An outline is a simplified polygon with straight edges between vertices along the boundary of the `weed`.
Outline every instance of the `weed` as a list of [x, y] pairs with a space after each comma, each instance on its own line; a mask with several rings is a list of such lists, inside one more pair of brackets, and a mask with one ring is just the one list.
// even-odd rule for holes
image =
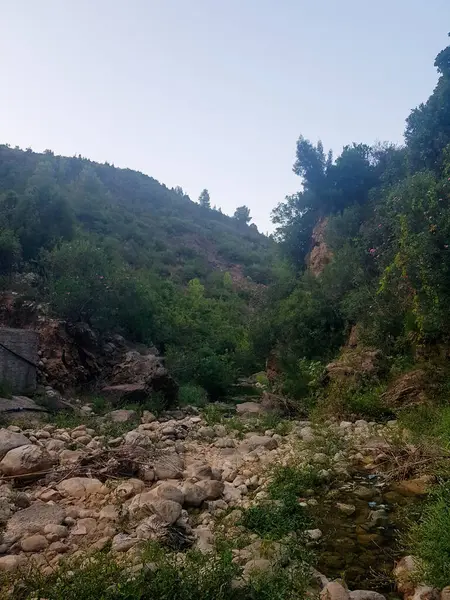
[[201, 386], [193, 384], [185, 384], [180, 387], [179, 392], [179, 404], [182, 406], [194, 406], [200, 408], [206, 407], [208, 400], [207, 392]]
[[450, 501], [450, 482], [440, 484], [431, 495], [430, 499], [424, 510], [420, 521], [412, 525], [410, 532], [411, 551], [419, 560], [417, 578], [440, 589], [446, 586], [450, 580], [450, 513], [449, 509]]

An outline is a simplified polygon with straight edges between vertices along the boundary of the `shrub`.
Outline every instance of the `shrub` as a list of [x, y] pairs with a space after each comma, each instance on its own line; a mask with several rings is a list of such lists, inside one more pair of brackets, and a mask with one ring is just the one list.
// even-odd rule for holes
[[198, 407], [202, 407], [206, 405], [208, 401], [208, 397], [205, 389], [198, 385], [192, 384], [185, 384], [180, 387], [178, 396], [180, 405], [183, 406], [189, 405]]

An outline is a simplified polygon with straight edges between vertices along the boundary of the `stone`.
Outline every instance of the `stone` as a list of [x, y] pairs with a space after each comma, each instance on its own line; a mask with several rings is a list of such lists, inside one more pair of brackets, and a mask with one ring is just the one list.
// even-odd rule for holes
[[2, 458], [11, 450], [21, 446], [27, 445], [30, 443], [27, 437], [21, 433], [16, 433], [4, 428], [0, 428], [0, 459]]
[[304, 442], [309, 443], [315, 440], [315, 436], [314, 432], [312, 428], [308, 426], [307, 426], [305, 427], [304, 427], [300, 430], [299, 435]]
[[[159, 495], [155, 489], [134, 496], [129, 506], [130, 515], [136, 519], [142, 519], [153, 514], [157, 514], [165, 524], [171, 525], [180, 517], [182, 509], [182, 502], [178, 502], [169, 498], [175, 498], [184, 501], [184, 497], [181, 491], [173, 486], [169, 486], [159, 492]], [[171, 491], [168, 487], [172, 488]]]
[[441, 600], [450, 600], [450, 586], [446, 586], [441, 590], [440, 599]]
[[62, 450], [65, 446], [65, 442], [61, 440], [55, 439], [50, 439], [46, 444], [46, 449], [50, 452], [55, 451], [53, 452], [58, 452]]
[[133, 496], [138, 493], [140, 493], [144, 490], [145, 486], [144, 482], [138, 479], [132, 478], [118, 485], [115, 491], [118, 497], [124, 500], [129, 498]]
[[177, 479], [182, 477], [183, 473], [183, 461], [179, 455], [175, 453], [171, 453], [170, 455], [165, 455], [160, 457], [154, 461], [153, 467], [157, 480], [172, 479]]
[[100, 520], [104, 519], [107, 520], [114, 521], [118, 520], [119, 516], [119, 512], [116, 506], [114, 505], [108, 505], [104, 507], [103, 507], [100, 512], [99, 517]]
[[198, 437], [207, 441], [209, 441], [215, 438], [216, 434], [214, 428], [212, 427], [207, 426], [203, 426], [198, 429]]
[[261, 573], [268, 573], [272, 570], [272, 566], [270, 560], [261, 558], [257, 559], [253, 559], [247, 562], [244, 566], [242, 576], [244, 580], [250, 579], [254, 575]]
[[128, 445], [135, 446], [139, 446], [144, 448], [152, 445], [152, 441], [150, 437], [144, 433], [136, 430], [131, 431], [127, 432], [124, 438], [124, 443]]
[[178, 519], [181, 515], [182, 510], [182, 506], [175, 502], [168, 500], [157, 500], [153, 502], [152, 507], [153, 512], [167, 525], [173, 525]]
[[375, 492], [373, 489], [367, 487], [361, 486], [359, 486], [354, 489], [353, 494], [358, 498], [362, 500], [369, 500], [374, 496]]
[[177, 503], [181, 505], [184, 503], [184, 496], [183, 491], [175, 486], [168, 482], [162, 482], [162, 483], [153, 488], [149, 493], [153, 494], [159, 499], [170, 500]]
[[64, 525], [52, 524], [48, 524], [44, 526], [44, 533], [49, 541], [53, 542], [68, 536], [68, 529]]
[[115, 423], [124, 423], [132, 421], [137, 419], [137, 415], [136, 411], [132, 410], [118, 409], [120, 410], [115, 410], [110, 412], [106, 416], [109, 420]]
[[144, 423], [151, 423], [155, 421], [156, 421], [156, 416], [152, 413], [150, 411], [144, 410], [141, 418], [141, 422]]
[[0, 557], [0, 571], [10, 572], [16, 570], [24, 564], [24, 557], [19, 555], [6, 555]]
[[312, 530], [307, 530], [306, 529], [305, 534], [308, 539], [312, 541], [318, 541], [322, 536], [323, 535], [321, 530], [319, 529], [310, 529]]
[[243, 416], [250, 416], [257, 415], [261, 414], [265, 412], [264, 408], [258, 403], [249, 401], [250, 402], [244, 402], [236, 405], [236, 414]]
[[215, 500], [219, 499], [222, 495], [224, 490], [224, 483], [220, 481], [214, 480], [201, 480], [196, 485], [204, 492], [206, 500]]
[[211, 466], [205, 463], [195, 463], [189, 466], [188, 472], [188, 476], [189, 476], [198, 480], [203, 480], [212, 479], [213, 477]]
[[136, 538], [129, 535], [122, 533], [118, 533], [120, 534], [116, 534], [112, 540], [111, 549], [117, 552], [125, 552], [132, 548], [138, 541]]
[[61, 481], [57, 486], [58, 491], [59, 491], [65, 495], [76, 498], [80, 498], [84, 496], [88, 496], [93, 494], [104, 493], [108, 490], [98, 479], [85, 477], [75, 477]]
[[61, 465], [74, 464], [78, 463], [83, 456], [83, 452], [79, 450], [67, 450], [62, 451], [59, 455], [59, 460]]
[[339, 583], [335, 581], [331, 581], [333, 582], [328, 583], [320, 593], [320, 600], [349, 600], [349, 592]]
[[46, 450], [38, 446], [27, 444], [13, 449], [7, 452], [0, 463], [0, 469], [3, 474], [9, 476], [15, 476], [45, 472], [51, 469], [54, 461]]
[[356, 507], [354, 505], [350, 504], [341, 503], [337, 503], [336, 506], [339, 511], [348, 516], [349, 516], [353, 515], [356, 511]]
[[423, 585], [419, 585], [415, 590], [411, 600], [440, 600], [440, 591], [435, 588], [429, 586]]
[[251, 450], [261, 446], [269, 450], [272, 450], [278, 447], [278, 442], [272, 437], [253, 435], [246, 442]]
[[398, 493], [402, 494], [404, 496], [419, 496], [426, 495], [430, 488], [430, 484], [432, 484], [434, 480], [433, 476], [427, 475], [421, 475], [423, 476], [413, 479], [400, 481], [392, 485], [392, 489]]
[[194, 483], [186, 482], [183, 487], [184, 501], [185, 505], [190, 506], [197, 507], [201, 505], [203, 501], [208, 497], [204, 489], [198, 485]]
[[65, 510], [57, 504], [46, 504], [38, 501], [32, 504], [30, 507], [17, 512], [11, 517], [7, 523], [5, 538], [9, 539], [22, 537], [27, 532], [36, 532], [43, 531], [45, 526], [49, 524], [53, 524], [60, 525], [63, 521], [65, 517]]
[[386, 600], [385, 596], [379, 593], [374, 591], [362, 590], [355, 590], [350, 592], [350, 600]]
[[213, 551], [214, 545], [214, 537], [212, 532], [209, 528], [203, 527], [198, 527], [193, 530], [196, 537], [196, 547], [200, 552], [204, 553], [208, 553]]
[[413, 556], [409, 555], [404, 557], [398, 562], [393, 571], [393, 574], [397, 584], [397, 590], [404, 595], [411, 595], [413, 592], [415, 587], [414, 580], [414, 574], [417, 568], [416, 560]]
[[25, 552], [38, 552], [46, 549], [49, 544], [47, 540], [43, 535], [38, 534], [27, 537], [21, 540], [21, 549]]
[[72, 535], [85, 535], [89, 534], [94, 533], [97, 527], [97, 521], [93, 518], [83, 518], [78, 520], [75, 528], [71, 532]]

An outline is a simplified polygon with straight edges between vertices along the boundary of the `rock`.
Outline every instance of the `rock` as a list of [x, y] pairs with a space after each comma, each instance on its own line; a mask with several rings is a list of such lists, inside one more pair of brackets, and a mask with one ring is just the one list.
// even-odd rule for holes
[[44, 528], [44, 533], [49, 541], [53, 542], [68, 536], [68, 530], [66, 526], [55, 524], [47, 524]]
[[181, 514], [182, 510], [182, 506], [179, 504], [170, 500], [157, 500], [153, 502], [152, 507], [153, 512], [167, 525], [173, 525], [177, 521]]
[[123, 409], [119, 410], [112, 411], [105, 416], [110, 420], [115, 423], [125, 423], [137, 419], [137, 413], [133, 410], [128, 410]]
[[415, 590], [411, 600], [440, 600], [440, 591], [435, 588], [429, 586], [423, 585], [419, 585]]
[[392, 489], [396, 492], [401, 494], [404, 496], [418, 496], [425, 495], [429, 492], [430, 485], [434, 480], [433, 476], [427, 475], [421, 475], [423, 476], [413, 479], [400, 481], [392, 485]]
[[138, 493], [140, 493], [144, 490], [145, 486], [144, 482], [138, 479], [132, 478], [118, 485], [115, 491], [116, 495], [124, 500], [129, 498], [133, 496]]
[[10, 517], [12, 513], [12, 509], [8, 498], [0, 498], [0, 524], [4, 524]]
[[309, 443], [315, 440], [315, 436], [314, 432], [312, 428], [308, 426], [301, 428], [299, 434], [299, 435], [304, 442]]
[[374, 591], [362, 590], [355, 590], [350, 592], [350, 600], [386, 600], [385, 596], [379, 593]]
[[161, 541], [163, 540], [166, 534], [167, 528], [166, 524], [155, 514], [141, 521], [135, 531], [136, 535], [139, 539]]
[[197, 527], [194, 531], [196, 538], [196, 547], [200, 552], [204, 553], [208, 553], [213, 551], [214, 545], [214, 538], [213, 534], [211, 530], [205, 527]]
[[114, 505], [108, 505], [104, 507], [103, 507], [99, 514], [99, 519], [101, 520], [103, 519], [113, 521], [117, 521], [119, 517], [119, 512], [116, 506]]
[[220, 481], [214, 480], [201, 480], [196, 485], [204, 492], [206, 500], [215, 500], [221, 497], [224, 490], [224, 483]]
[[320, 592], [320, 600], [349, 600], [349, 593], [339, 582], [332, 581], [326, 585], [324, 589]]
[[150, 437], [144, 433], [137, 430], [132, 430], [127, 432], [124, 438], [124, 443], [127, 445], [136, 446], [140, 446], [144, 448], [152, 445], [152, 441]]
[[153, 466], [156, 478], [160, 480], [169, 479], [177, 479], [182, 477], [183, 473], [183, 461], [179, 455], [175, 453], [172, 453], [169, 455], [162, 456], [155, 460]]
[[321, 530], [319, 529], [313, 529], [311, 530], [307, 530], [306, 529], [305, 534], [309, 540], [314, 541], [318, 541], [322, 536], [323, 535]]
[[242, 494], [235, 486], [225, 481], [223, 492], [223, 499], [228, 503], [232, 505], [238, 504], [240, 502]]
[[398, 562], [393, 571], [394, 577], [397, 583], [397, 590], [401, 593], [410, 595], [414, 589], [414, 574], [417, 567], [415, 558], [410, 555], [405, 557], [404, 557]]
[[236, 413], [241, 416], [252, 416], [261, 414], [265, 412], [264, 408], [258, 403], [248, 401], [250, 402], [244, 402], [236, 405]]
[[73, 464], [77, 464], [84, 455], [83, 451], [77, 450], [63, 450], [59, 455], [59, 460], [61, 465]]
[[9, 451], [4, 457], [0, 463], [0, 469], [3, 474], [9, 476], [15, 476], [45, 472], [51, 469], [54, 461], [46, 450], [38, 446], [28, 444], [17, 447]]
[[110, 383], [114, 386], [124, 384], [141, 385], [145, 393], [145, 396], [140, 395], [134, 400], [139, 402], [148, 398], [152, 393], [157, 392], [161, 393], [164, 397], [168, 407], [176, 402], [178, 393], [178, 386], [167, 370], [164, 366], [162, 361], [158, 356], [150, 354], [142, 355], [136, 351], [129, 351], [122, 362], [114, 367]]
[[144, 424], [152, 423], [152, 422], [156, 421], [156, 416], [152, 413], [150, 411], [144, 410], [141, 418], [141, 422]]
[[243, 570], [242, 577], [247, 582], [253, 575], [257, 575], [259, 573], [268, 573], [272, 570], [272, 566], [270, 560], [261, 558], [257, 559], [252, 559], [246, 563]]
[[269, 450], [272, 450], [278, 447], [277, 440], [272, 437], [253, 435], [246, 442], [251, 450], [261, 446]]
[[450, 586], [447, 586], [442, 589], [440, 597], [440, 600], [450, 600]]
[[15, 433], [4, 428], [0, 428], [0, 459], [2, 458], [11, 450], [21, 446], [27, 445], [30, 443], [27, 437], [21, 433]]
[[25, 552], [38, 552], [43, 550], [47, 548], [49, 544], [47, 540], [43, 535], [38, 534], [34, 535], [22, 539], [21, 544], [21, 549]]
[[213, 427], [203, 426], [204, 427], [200, 427], [197, 433], [198, 437], [205, 440], [211, 440], [213, 439], [217, 436]]
[[183, 487], [184, 501], [185, 505], [190, 506], [197, 507], [201, 505], [203, 501], [208, 497], [204, 489], [198, 485], [194, 483], [186, 482]]
[[23, 565], [24, 561], [24, 557], [19, 555], [8, 555], [0, 557], [0, 571], [4, 571], [9, 572], [16, 570]]
[[374, 496], [375, 492], [373, 489], [367, 487], [361, 486], [359, 486], [354, 489], [353, 494], [358, 498], [364, 500], [369, 500]]
[[122, 533], [118, 533], [120, 534], [115, 535], [112, 541], [111, 548], [113, 551], [120, 552], [126, 552], [135, 545], [138, 541], [136, 538], [129, 535]]
[[85, 477], [75, 477], [61, 481], [57, 486], [58, 491], [59, 491], [65, 495], [77, 498], [81, 498], [81, 497], [99, 493], [104, 494], [107, 489], [98, 479]]
[[146, 385], [143, 383], [127, 383], [125, 384], [112, 385], [103, 387], [101, 391], [103, 396], [113, 405], [118, 406], [129, 403], [133, 404], [135, 403], [139, 404], [145, 402], [149, 395]]
[[55, 451], [53, 452], [58, 452], [62, 450], [65, 446], [65, 442], [61, 440], [57, 439], [50, 439], [46, 445], [46, 449], [50, 452]]
[[193, 463], [188, 470], [188, 476], [194, 478], [198, 480], [212, 479], [213, 477], [211, 466], [205, 463]]
[[97, 521], [93, 518], [83, 518], [78, 520], [75, 528], [71, 532], [72, 535], [85, 535], [89, 534], [94, 533], [97, 527]]
[[65, 510], [57, 504], [47, 504], [40, 502], [35, 502], [30, 507], [17, 512], [8, 520], [5, 536], [8, 539], [21, 537], [27, 532], [36, 532], [43, 531], [45, 526], [50, 524], [59, 525], [62, 523], [65, 517]]
[[354, 514], [356, 510], [356, 508], [354, 505], [350, 504], [341, 503], [337, 503], [336, 506], [340, 512], [344, 513], [346, 515], [350, 516]]

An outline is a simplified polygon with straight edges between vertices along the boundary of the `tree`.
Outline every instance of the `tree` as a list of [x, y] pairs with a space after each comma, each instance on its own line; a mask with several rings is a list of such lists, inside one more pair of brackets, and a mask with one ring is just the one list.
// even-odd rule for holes
[[11, 230], [5, 230], [0, 233], [0, 275], [5, 275], [11, 277], [12, 273], [16, 268], [21, 257], [21, 246], [19, 241]]
[[207, 189], [203, 189], [199, 197], [199, 203], [202, 207], [210, 209], [211, 208], [210, 197], [209, 193]]
[[234, 218], [238, 221], [242, 223], [248, 224], [251, 220], [250, 214], [250, 210], [247, 206], [243, 205], [244, 206], [237, 207], [234, 213]]

